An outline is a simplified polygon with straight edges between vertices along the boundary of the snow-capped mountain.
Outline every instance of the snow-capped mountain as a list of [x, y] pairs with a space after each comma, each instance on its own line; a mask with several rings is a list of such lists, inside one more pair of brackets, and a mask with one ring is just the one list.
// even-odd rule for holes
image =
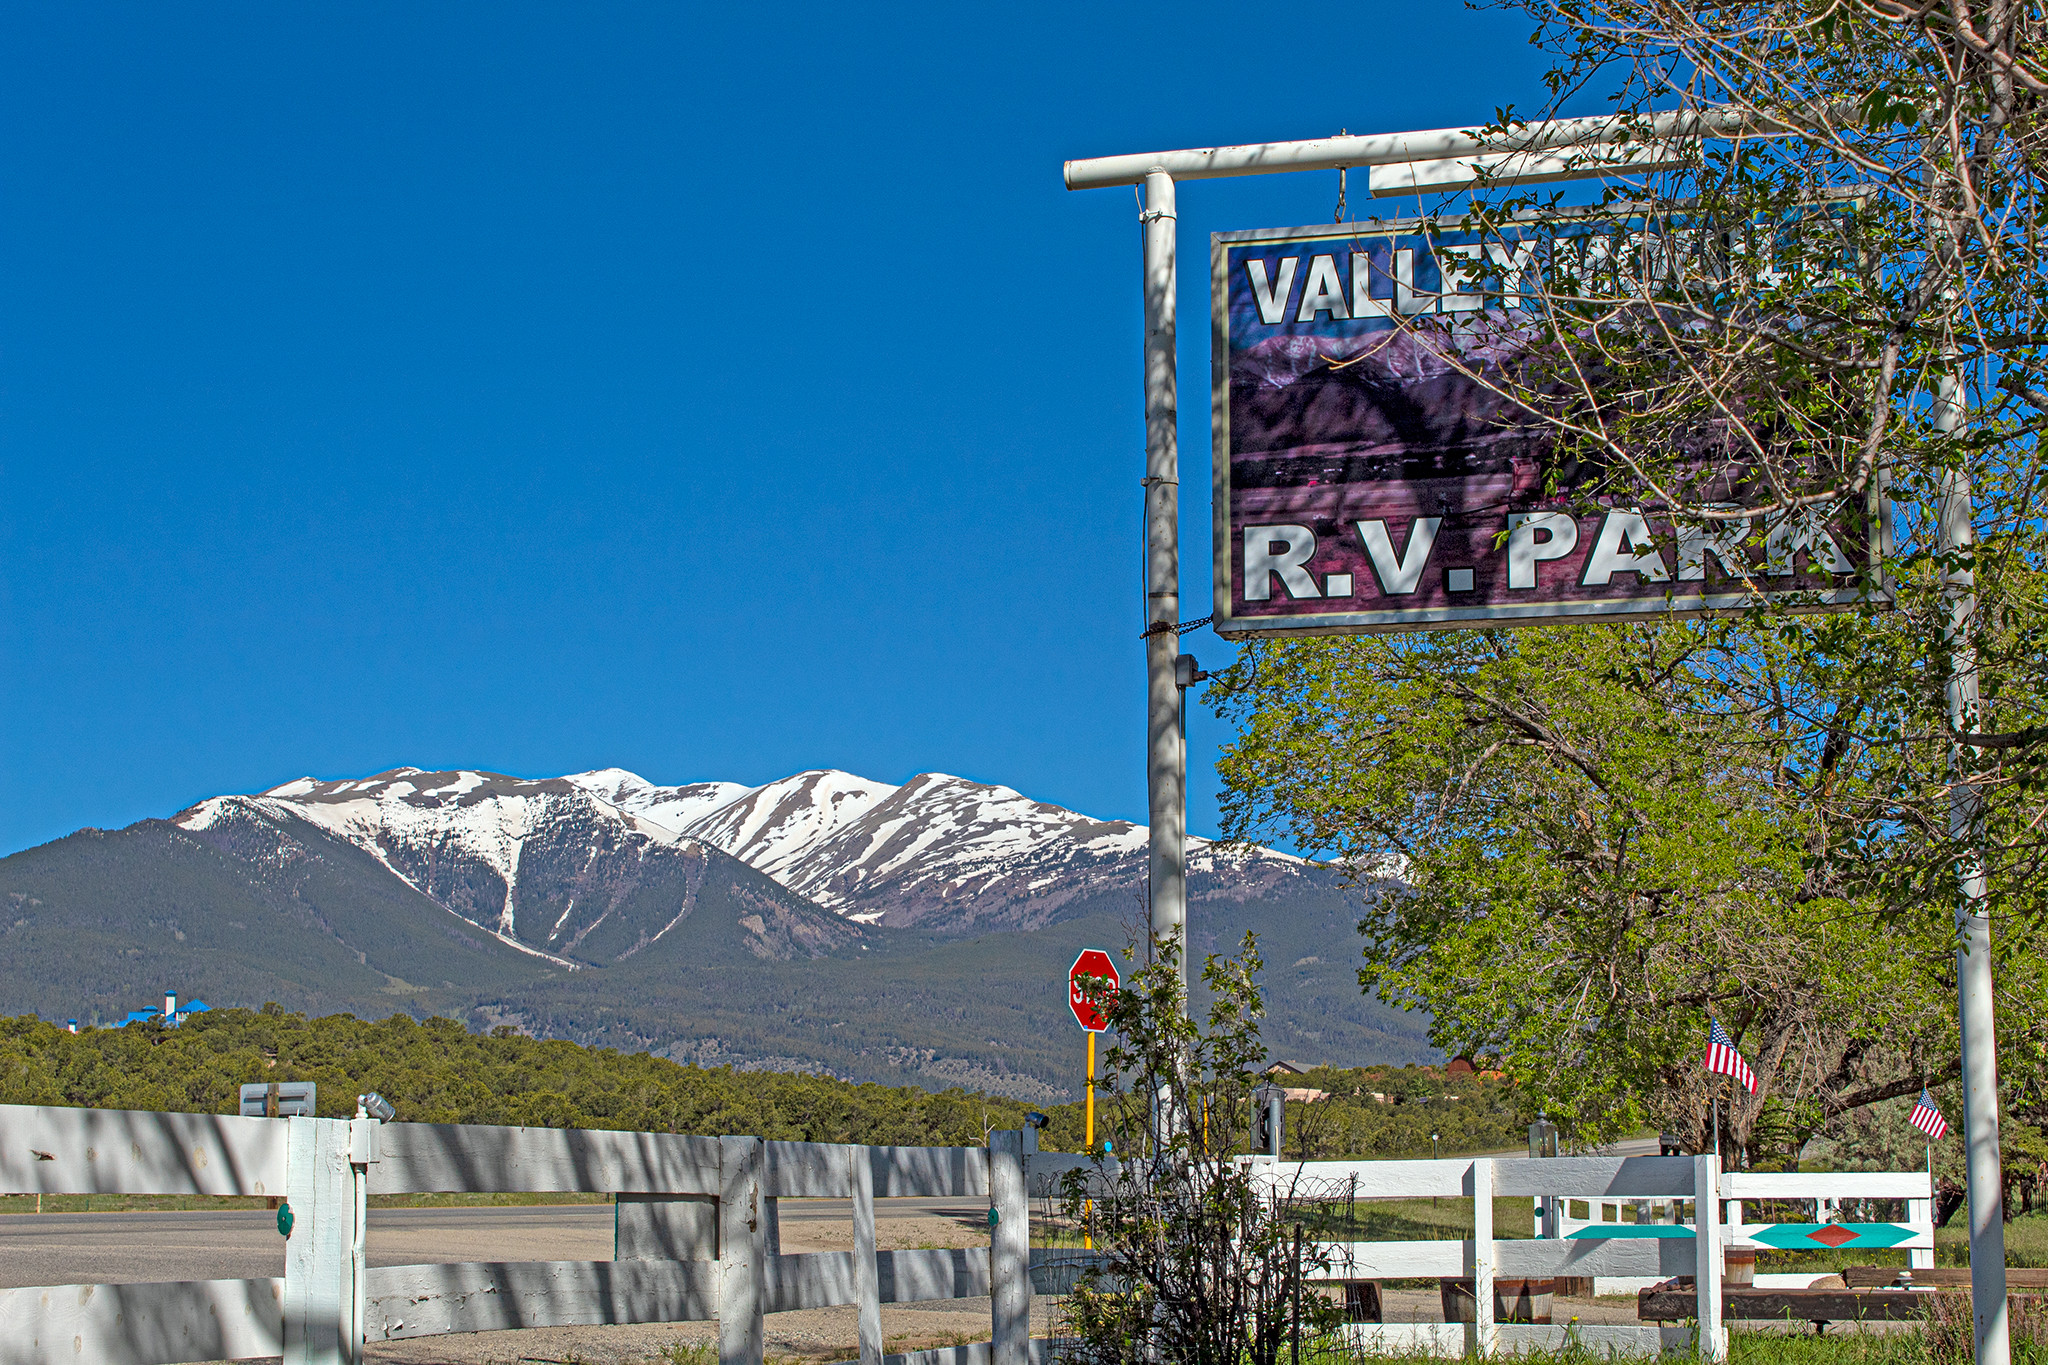
[[[715, 782], [661, 789], [614, 768], [565, 778], [629, 812], [720, 848], [829, 909], [863, 922], [963, 929], [1034, 926], [1077, 901], [1129, 896], [1143, 885], [1149, 831], [1126, 821], [1102, 821], [995, 786], [942, 774], [922, 774], [897, 788], [834, 770], [810, 771], [750, 790]], [[1202, 839], [1188, 841], [1193, 895], [1245, 900], [1302, 871], [1302, 861], [1265, 849], [1219, 851]]]
[[[258, 794], [211, 797], [169, 819], [84, 831], [0, 860], [0, 999], [56, 1017], [117, 1017], [138, 999], [174, 985], [211, 1001], [380, 1017], [394, 1009], [716, 1064], [825, 1070], [853, 1078], [986, 1087], [1043, 1101], [1067, 1093], [1076, 1056], [1064, 985], [1067, 966], [1084, 946], [1116, 948], [1143, 919], [1146, 830], [1032, 800], [1011, 789], [930, 773], [897, 786], [835, 771], [806, 772], [758, 787], [717, 781], [662, 788], [616, 768], [548, 779], [405, 768], [353, 780], [300, 779]], [[1337, 1060], [1417, 1060], [1430, 1054], [1416, 1022], [1359, 996], [1353, 967], [1360, 896], [1333, 869], [1262, 850], [1226, 850], [1191, 840], [1190, 948], [1199, 956], [1257, 933], [1266, 964], [1268, 1042], [1279, 1056]]]
[[751, 935], [749, 950], [759, 957], [805, 956], [846, 942], [859, 932], [819, 912], [809, 901], [744, 868], [712, 845], [622, 809], [563, 779], [530, 780], [472, 771], [429, 773], [407, 767], [358, 780], [326, 781], [304, 778], [253, 796], [211, 797], [174, 817], [174, 824], [205, 839], [274, 840], [273, 861], [297, 857], [290, 822], [301, 819], [362, 849], [431, 901], [508, 945], [571, 969], [583, 963], [620, 963], [664, 940], [695, 910], [708, 877], [738, 901], [737, 921]]
[[[852, 921], [953, 931], [1034, 927], [1079, 906], [1131, 910], [1144, 883], [1148, 831], [1127, 821], [1102, 821], [995, 786], [928, 773], [897, 787], [834, 770], [812, 770], [755, 788], [720, 781], [661, 788], [619, 768], [549, 779], [523, 779], [472, 771], [426, 773], [409, 767], [355, 780], [299, 779], [257, 795], [213, 798], [176, 817], [186, 828], [203, 828], [230, 807], [295, 813], [365, 848], [419, 890], [506, 941], [539, 952], [572, 952], [616, 907], [591, 881], [611, 885], [604, 854], [631, 849], [642, 860], [698, 843], [727, 853], [796, 893]], [[1191, 897], [1242, 900], [1267, 893], [1305, 869], [1301, 860], [1263, 849], [1218, 850], [1204, 840], [1190, 839]]]

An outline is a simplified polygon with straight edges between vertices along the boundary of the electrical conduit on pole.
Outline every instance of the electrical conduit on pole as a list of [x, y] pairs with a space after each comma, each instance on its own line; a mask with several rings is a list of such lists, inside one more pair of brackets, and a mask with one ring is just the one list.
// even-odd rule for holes
[[[1961, 851], [1958, 862], [1957, 952], [1975, 1365], [2010, 1365], [1994, 1008], [1988, 890], [1981, 854], [1981, 796], [1971, 776], [1976, 749], [1958, 739], [1952, 744], [1949, 833]], [[1957, 736], [1981, 731], [1977, 661], [1971, 634], [1976, 606], [1971, 558], [1974, 548], [1972, 481], [1967, 465], [1959, 464], [1944, 476], [1939, 514], [1945, 593], [1944, 640], [1951, 660], [1946, 698], [1951, 729]], [[1949, 435], [1960, 434], [1965, 423], [1961, 378], [1951, 371], [1937, 380], [1934, 413], [1936, 430]]]

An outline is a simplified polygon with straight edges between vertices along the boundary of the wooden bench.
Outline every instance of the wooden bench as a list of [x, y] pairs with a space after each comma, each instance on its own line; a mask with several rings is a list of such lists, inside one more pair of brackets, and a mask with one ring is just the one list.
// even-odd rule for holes
[[[1924, 1319], [1928, 1307], [1925, 1292], [1908, 1289], [1723, 1289], [1723, 1314], [1727, 1320], [1803, 1321], [1816, 1323], [1864, 1321], [1915, 1321]], [[1692, 1319], [1698, 1314], [1698, 1296], [1692, 1287], [1656, 1286], [1638, 1292], [1638, 1319], [1643, 1321], [1674, 1322]]]
[[[1948, 1289], [1969, 1289], [1971, 1283], [1969, 1267], [1938, 1267], [1911, 1269], [1894, 1266], [1856, 1266], [1840, 1271], [1849, 1289], [1883, 1288], [1893, 1286], [1901, 1275], [1910, 1274], [1912, 1284]], [[2009, 1267], [2006, 1272], [2008, 1289], [2048, 1289], [2048, 1268], [2029, 1268]]]

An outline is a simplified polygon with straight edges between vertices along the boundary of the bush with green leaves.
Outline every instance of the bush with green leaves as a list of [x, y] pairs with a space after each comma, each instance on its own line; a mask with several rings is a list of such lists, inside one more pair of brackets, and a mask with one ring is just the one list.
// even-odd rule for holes
[[1178, 945], [1155, 939], [1146, 962], [1111, 996], [1106, 981], [1086, 982], [1109, 1016], [1115, 1039], [1105, 1058], [1103, 1115], [1116, 1160], [1098, 1157], [1093, 1174], [1070, 1173], [1064, 1193], [1065, 1214], [1085, 1226], [1101, 1251], [1100, 1265], [1082, 1276], [1066, 1306], [1066, 1330], [1075, 1338], [1062, 1357], [1079, 1365], [1131, 1365], [1140, 1360], [1168, 1360], [1193, 1365], [1274, 1365], [1293, 1344], [1329, 1331], [1337, 1311], [1329, 1301], [1305, 1290], [1305, 1278], [1328, 1263], [1302, 1224], [1306, 1201], [1257, 1177], [1258, 1162], [1236, 1154], [1266, 1058], [1258, 1029], [1264, 1006], [1254, 977], [1261, 965], [1254, 936], [1247, 935], [1236, 957], [1208, 956], [1201, 971], [1212, 997], [1205, 1020], [1191, 1019]]

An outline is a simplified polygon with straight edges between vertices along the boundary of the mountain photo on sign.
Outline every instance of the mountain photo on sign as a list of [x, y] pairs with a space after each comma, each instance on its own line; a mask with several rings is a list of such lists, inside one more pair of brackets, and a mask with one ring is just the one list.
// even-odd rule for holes
[[1569, 411], [1569, 385], [1543, 382], [1548, 334], [1539, 317], [1543, 272], [1559, 263], [1681, 251], [1677, 232], [1636, 221], [1574, 217], [1528, 224], [1488, 238], [1445, 221], [1379, 222], [1215, 235], [1213, 244], [1216, 630], [1225, 636], [1422, 629], [1573, 617], [1628, 619], [1745, 607], [1768, 595], [1804, 609], [1842, 608], [1864, 599], [1876, 567], [1871, 508], [1816, 504], [1773, 516], [1706, 519], [1700, 507], [1771, 504], [1710, 420], [1674, 455], [1698, 468], [1685, 490], [1692, 517], [1670, 515], [1629, 476], [1583, 457], [1556, 459], [1556, 428], [1509, 394], [1550, 393]]

